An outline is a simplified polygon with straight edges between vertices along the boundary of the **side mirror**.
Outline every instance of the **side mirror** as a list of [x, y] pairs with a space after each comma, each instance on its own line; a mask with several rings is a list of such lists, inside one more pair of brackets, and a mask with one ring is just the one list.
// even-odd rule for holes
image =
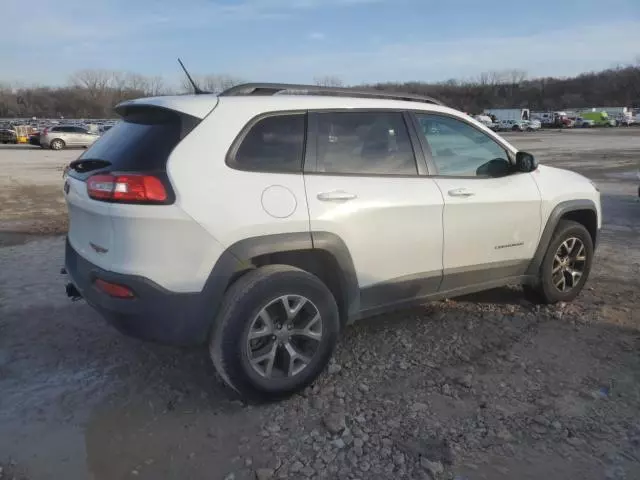
[[538, 165], [537, 161], [533, 155], [527, 152], [519, 151], [516, 155], [516, 170], [520, 172], [526, 173], [531, 172], [537, 169]]

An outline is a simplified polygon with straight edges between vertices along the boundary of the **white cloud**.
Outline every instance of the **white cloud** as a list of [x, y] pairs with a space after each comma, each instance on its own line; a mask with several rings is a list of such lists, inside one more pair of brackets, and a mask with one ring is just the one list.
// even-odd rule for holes
[[323, 40], [326, 38], [325, 34], [320, 32], [311, 32], [310, 34], [309, 32], [308, 38], [312, 40], [319, 40], [317, 41]]

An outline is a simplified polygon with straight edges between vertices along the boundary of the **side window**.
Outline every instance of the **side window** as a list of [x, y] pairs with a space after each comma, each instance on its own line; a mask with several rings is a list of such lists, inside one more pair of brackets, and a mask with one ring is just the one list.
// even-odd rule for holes
[[317, 150], [318, 171], [330, 173], [353, 173], [363, 175], [417, 175], [416, 161], [405, 122], [401, 113], [397, 112], [330, 112], [332, 113], [318, 113]]
[[462, 121], [450, 117], [430, 114], [415, 114], [418, 120], [426, 139], [439, 174], [443, 176], [466, 176], [470, 177], [481, 176], [498, 177], [510, 173], [511, 167], [507, 153], [501, 146], [485, 133]]
[[71, 131], [74, 133], [80, 133], [84, 134], [88, 132], [87, 130], [81, 127], [71, 127]]
[[275, 172], [301, 172], [304, 147], [305, 131], [305, 113], [293, 114], [274, 115], [263, 118], [253, 125], [242, 140], [234, 155], [229, 160], [230, 166], [243, 170]]

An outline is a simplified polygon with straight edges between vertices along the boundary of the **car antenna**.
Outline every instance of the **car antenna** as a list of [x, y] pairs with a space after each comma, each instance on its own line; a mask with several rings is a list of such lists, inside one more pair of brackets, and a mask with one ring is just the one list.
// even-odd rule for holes
[[184, 65], [180, 58], [177, 58], [178, 61], [183, 70], [194, 89], [194, 93], [198, 95], [199, 94], [204, 94], [211, 93], [201, 90], [193, 79]]

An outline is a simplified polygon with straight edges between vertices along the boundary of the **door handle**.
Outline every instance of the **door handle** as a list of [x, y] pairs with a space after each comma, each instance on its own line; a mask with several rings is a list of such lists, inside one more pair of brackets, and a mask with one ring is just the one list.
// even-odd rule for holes
[[324, 192], [317, 194], [318, 200], [323, 201], [342, 201], [356, 199], [358, 195], [347, 192], [339, 190], [335, 190], [337, 191]]
[[469, 197], [474, 195], [475, 193], [472, 191], [466, 188], [456, 188], [458, 189], [453, 189], [448, 191], [448, 195], [450, 196], [457, 197]]

